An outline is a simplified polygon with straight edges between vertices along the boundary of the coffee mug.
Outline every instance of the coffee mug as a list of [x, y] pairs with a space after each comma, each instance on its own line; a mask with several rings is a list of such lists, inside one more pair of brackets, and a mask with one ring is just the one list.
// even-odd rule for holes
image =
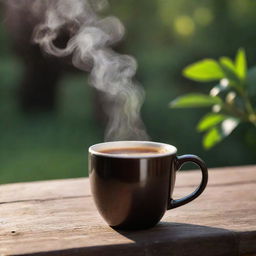
[[[206, 187], [208, 179], [208, 173], [207, 168], [203, 160], [194, 155], [188, 155], [176, 156], [177, 150], [174, 146], [162, 143], [145, 141], [118, 141], [114, 142], [107, 142], [93, 145], [89, 149], [89, 176], [92, 194], [97, 208], [100, 214], [111, 227], [118, 229], [142, 229], [151, 227], [158, 223], [166, 211], [186, 204], [198, 197]], [[176, 173], [185, 162], [192, 162], [200, 167], [202, 174], [201, 183], [193, 193], [180, 199], [172, 199], [172, 195], [175, 183]]]

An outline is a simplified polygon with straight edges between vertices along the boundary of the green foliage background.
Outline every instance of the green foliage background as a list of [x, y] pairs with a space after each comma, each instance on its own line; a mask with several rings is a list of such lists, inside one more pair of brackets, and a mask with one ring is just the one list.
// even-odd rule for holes
[[[182, 77], [182, 69], [189, 64], [204, 58], [217, 58], [221, 56], [233, 57], [239, 47], [244, 47], [247, 53], [249, 67], [256, 63], [256, 35], [255, 31], [256, 19], [256, 2], [249, 0], [198, 0], [194, 1], [182, 0], [156, 0], [124, 1], [110, 0], [110, 7], [107, 12], [120, 18], [126, 26], [127, 33], [125, 39], [119, 47], [121, 52], [133, 55], [137, 58], [139, 66], [137, 78], [146, 89], [146, 99], [142, 112], [145, 123], [152, 140], [175, 144], [178, 148], [179, 154], [188, 153], [198, 154], [204, 159], [210, 167], [233, 165], [255, 164], [256, 156], [256, 137], [254, 128], [246, 124], [242, 125], [228, 138], [213, 149], [206, 151], [202, 147], [200, 134], [196, 133], [194, 129], [201, 116], [207, 113], [210, 109], [186, 109], [172, 110], [168, 108], [168, 102], [180, 95], [193, 92], [207, 93], [212, 85], [199, 86], [195, 83]], [[0, 183], [85, 176], [87, 175], [87, 149], [89, 145], [102, 141], [104, 131], [95, 121], [92, 113], [91, 90], [87, 84], [87, 73], [67, 74], [60, 80], [58, 99], [58, 108], [55, 113], [32, 116], [25, 116], [19, 109], [17, 104], [16, 93], [24, 68], [21, 63], [10, 47], [11, 43], [5, 31], [4, 18], [1, 14], [0, 33], [0, 150]]]
[[212, 107], [209, 113], [206, 114], [200, 121], [197, 126], [197, 130], [200, 132], [205, 132], [202, 143], [205, 149], [209, 149], [211, 148], [231, 134], [237, 127], [241, 123], [249, 123], [256, 129], [255, 81], [256, 79], [255, 70], [255, 66], [247, 70], [247, 63], [246, 54], [243, 49], [239, 49], [234, 60], [228, 57], [220, 57], [218, 61], [211, 59], [204, 59], [188, 66], [183, 71], [183, 75], [192, 80], [198, 82], [214, 82], [216, 83], [213, 88], [209, 91], [209, 94], [196, 93], [191, 93], [183, 95], [177, 98], [170, 103], [170, 108], [185, 108]]

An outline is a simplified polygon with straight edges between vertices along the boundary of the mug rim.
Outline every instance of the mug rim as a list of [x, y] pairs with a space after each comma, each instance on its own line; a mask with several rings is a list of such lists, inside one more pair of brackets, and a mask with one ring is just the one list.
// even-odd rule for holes
[[[169, 156], [174, 155], [177, 153], [177, 149], [175, 146], [168, 144], [159, 142], [149, 141], [133, 141], [128, 140], [124, 141], [111, 141], [99, 143], [93, 145], [89, 147], [88, 152], [92, 154], [92, 155], [108, 157], [113, 158], [133, 159], [150, 158], [155, 158]], [[108, 148], [112, 146], [112, 148], [119, 147], [123, 146], [126, 147], [147, 146], [162, 148], [166, 149], [167, 152], [154, 154], [144, 155], [131, 155], [119, 154], [121, 155], [101, 152], [99, 152], [99, 150], [103, 150], [106, 146]], [[126, 145], [129, 144], [129, 146]]]

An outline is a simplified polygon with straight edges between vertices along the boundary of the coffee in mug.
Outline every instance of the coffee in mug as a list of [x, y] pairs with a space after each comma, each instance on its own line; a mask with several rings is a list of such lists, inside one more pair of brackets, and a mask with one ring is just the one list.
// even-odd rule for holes
[[165, 152], [165, 150], [161, 148], [147, 147], [121, 147], [119, 148], [114, 148], [106, 149], [99, 152], [104, 153], [111, 154], [116, 155], [114, 154], [121, 155], [146, 155], [159, 154]]
[[[177, 150], [174, 146], [162, 143], [145, 141], [119, 141], [115, 142], [107, 142], [94, 145], [89, 148], [89, 176], [92, 194], [97, 208], [100, 214], [111, 227], [118, 229], [142, 229], [151, 227], [158, 223], [166, 211], [186, 204], [198, 197], [203, 191], [207, 185], [208, 177], [207, 168], [203, 160], [194, 155], [190, 155], [176, 156]], [[201, 183], [193, 193], [180, 199], [172, 199], [172, 195], [175, 183], [176, 173], [185, 162], [192, 162], [200, 167], [202, 174]]]

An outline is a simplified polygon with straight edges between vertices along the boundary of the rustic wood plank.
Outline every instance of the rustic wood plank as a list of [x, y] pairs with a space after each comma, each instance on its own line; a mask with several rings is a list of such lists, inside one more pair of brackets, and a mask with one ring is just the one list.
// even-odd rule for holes
[[[234, 184], [239, 183], [237, 184], [246, 183], [255, 183], [256, 181], [256, 165], [252, 165], [254, 166], [243, 166], [229, 167], [215, 168], [209, 169], [209, 181], [208, 186], [224, 186], [230, 184]], [[184, 186], [185, 187], [192, 186], [196, 184], [197, 185], [201, 175], [200, 176], [200, 171], [180, 171], [177, 173], [177, 177], [176, 186], [180, 187]], [[181, 177], [180, 179], [178, 178]]]
[[[103, 250], [106, 255], [113, 253], [112, 247], [119, 253], [123, 251], [127, 246], [133, 248], [136, 256], [142, 250], [150, 250], [155, 248], [156, 252], [151, 255], [158, 255], [156, 251], [161, 250], [164, 255], [170, 252], [170, 246], [175, 251], [175, 255], [184, 255], [178, 254], [178, 250], [184, 246], [188, 249], [188, 252], [195, 251], [200, 243], [200, 253], [210, 250], [213, 255], [222, 255], [222, 251], [229, 252], [234, 252], [236, 249], [234, 240], [231, 231], [197, 225], [175, 222], [181, 218], [173, 217], [171, 222], [163, 222], [155, 228], [149, 230], [136, 232], [117, 232], [108, 227], [97, 214], [90, 197], [86, 199], [83, 206], [81, 199], [63, 199], [55, 201], [31, 202], [15, 203], [2, 205], [0, 215], [5, 217], [5, 223], [2, 222], [2, 229], [0, 233], [0, 244], [2, 244], [0, 252], [5, 255], [11, 255], [23, 253], [30, 253], [48, 251], [63, 251], [74, 248], [85, 248], [82, 250], [92, 256], [97, 251]], [[80, 251], [77, 252], [70, 250], [71, 254], [76, 255], [80, 255]], [[221, 250], [215, 250], [217, 244]], [[128, 250], [127, 255], [132, 255]], [[10, 212], [14, 213], [9, 217]]]
[[59, 180], [43, 181], [19, 183], [0, 185], [0, 203], [13, 202], [32, 200], [48, 200], [58, 198], [78, 197], [89, 196], [90, 194], [89, 180], [85, 178], [78, 178], [74, 179], [67, 179]]
[[[245, 167], [210, 170], [209, 186], [200, 198], [185, 206], [167, 212], [159, 225], [152, 229], [135, 232], [117, 232], [107, 226], [97, 212], [90, 195], [87, 179], [80, 179], [14, 184], [0, 186], [0, 236], [0, 255], [19, 255], [23, 254], [30, 255], [58, 255], [132, 255], [136, 256], [157, 255], [183, 256], [188, 255], [231, 255], [256, 254], [256, 199], [255, 166]], [[194, 179], [195, 183], [191, 182], [194, 172], [187, 172], [181, 175], [186, 181], [175, 188], [175, 197], [189, 193], [193, 190], [192, 186], [198, 182], [198, 178]]]
[[[45, 200], [49, 199], [82, 196], [86, 196], [90, 195], [89, 180], [84, 178], [77, 178], [75, 179], [54, 180], [48, 181], [42, 181], [10, 184], [0, 185], [0, 204], [4, 202], [11, 202], [31, 200]], [[209, 182], [208, 186], [218, 186], [236, 183], [256, 183], [256, 166], [244, 166], [242, 167], [230, 167], [209, 169]], [[200, 180], [200, 172], [192, 171], [181, 171], [177, 173], [176, 187], [193, 187], [197, 185]], [[228, 175], [223, 175], [224, 171], [228, 173]], [[247, 175], [244, 175], [245, 171]]]

